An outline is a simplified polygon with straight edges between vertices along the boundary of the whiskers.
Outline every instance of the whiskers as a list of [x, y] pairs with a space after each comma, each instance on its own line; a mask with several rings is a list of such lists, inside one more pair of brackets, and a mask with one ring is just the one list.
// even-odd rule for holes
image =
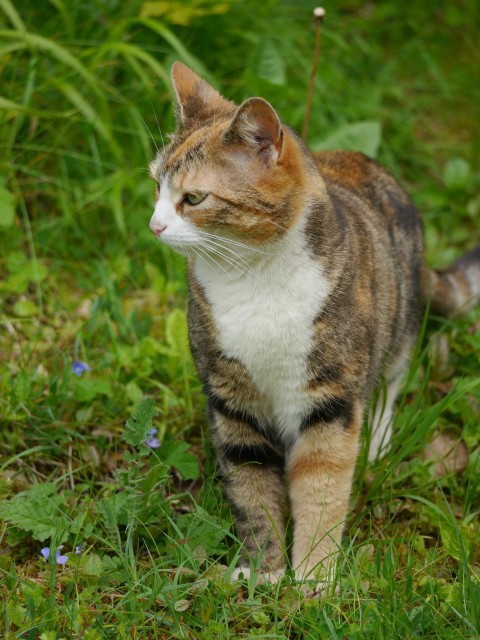
[[212, 238], [216, 241], [224, 243], [224, 245], [229, 245], [236, 246], [240, 248], [244, 249], [250, 252], [256, 253], [268, 256], [269, 255], [275, 255], [274, 253], [265, 251], [233, 239], [206, 232], [207, 231], [201, 231], [200, 234], [203, 237], [208, 238]]
[[[195, 247], [208, 256], [211, 261], [222, 269], [226, 273], [225, 263], [241, 274], [249, 277], [256, 278], [259, 274], [251, 268], [251, 264], [233, 248], [222, 243], [223, 238], [217, 237], [216, 241], [209, 237], [204, 237], [202, 232], [202, 240], [200, 244]], [[215, 259], [216, 255], [220, 260]], [[222, 265], [222, 260], [224, 264]]]

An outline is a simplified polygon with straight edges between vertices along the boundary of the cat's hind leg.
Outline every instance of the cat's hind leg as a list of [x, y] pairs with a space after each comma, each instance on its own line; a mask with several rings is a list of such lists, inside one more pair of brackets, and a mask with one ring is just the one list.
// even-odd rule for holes
[[407, 345], [402, 351], [392, 364], [387, 367], [385, 371], [385, 377], [381, 384], [376, 402], [369, 412], [369, 419], [371, 426], [371, 436], [369, 446], [368, 460], [372, 462], [385, 453], [391, 438], [394, 416], [395, 402], [404, 381], [407, 368], [411, 353], [411, 345]]
[[371, 432], [369, 447], [368, 459], [371, 463], [384, 454], [391, 438], [393, 422], [395, 401], [404, 376], [400, 375], [391, 382], [384, 381], [382, 386], [379, 391], [377, 400], [375, 404], [374, 410], [370, 412]]

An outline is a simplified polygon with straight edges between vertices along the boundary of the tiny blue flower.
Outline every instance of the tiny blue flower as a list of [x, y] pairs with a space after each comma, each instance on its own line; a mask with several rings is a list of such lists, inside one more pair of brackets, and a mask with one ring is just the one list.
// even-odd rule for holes
[[83, 554], [84, 550], [84, 549], [83, 545], [80, 544], [75, 547], [75, 555], [79, 556]]
[[91, 371], [91, 367], [86, 362], [80, 361], [74, 361], [72, 365], [72, 370], [75, 375], [80, 376], [86, 371]]
[[160, 441], [155, 437], [158, 432], [159, 431], [155, 428], [150, 429], [149, 437], [148, 437], [145, 442], [148, 447], [152, 448], [159, 448], [161, 445]]
[[[61, 565], [65, 565], [68, 561], [68, 555], [61, 555], [60, 551], [64, 548], [61, 544], [55, 552], [55, 560], [57, 564]], [[49, 559], [51, 550], [48, 546], [44, 548], [42, 548], [40, 552], [46, 561]]]

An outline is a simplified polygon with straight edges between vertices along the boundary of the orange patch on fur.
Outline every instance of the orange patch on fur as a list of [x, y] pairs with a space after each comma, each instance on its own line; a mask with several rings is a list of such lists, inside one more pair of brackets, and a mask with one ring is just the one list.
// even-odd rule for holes
[[328, 458], [321, 453], [299, 456], [290, 464], [289, 471], [289, 476], [290, 482], [295, 482], [303, 477], [312, 476], [316, 477], [340, 475], [346, 472], [350, 469], [355, 466], [356, 460], [356, 456], [349, 457]]

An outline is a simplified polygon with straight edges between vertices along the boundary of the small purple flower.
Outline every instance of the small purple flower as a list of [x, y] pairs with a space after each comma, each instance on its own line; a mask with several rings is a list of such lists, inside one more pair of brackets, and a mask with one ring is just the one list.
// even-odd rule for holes
[[[64, 548], [61, 544], [55, 552], [55, 560], [57, 564], [61, 565], [65, 565], [68, 561], [68, 555], [61, 555], [60, 551]], [[51, 550], [48, 546], [44, 548], [42, 548], [40, 552], [46, 561], [49, 559]]]
[[80, 556], [83, 554], [84, 550], [84, 549], [83, 545], [80, 544], [75, 547], [75, 555]]
[[86, 371], [91, 371], [91, 367], [86, 362], [80, 361], [74, 361], [72, 365], [72, 370], [75, 375], [80, 376]]
[[158, 432], [157, 428], [152, 428], [150, 431], [148, 439], [146, 439], [145, 444], [151, 448], [159, 448], [161, 445], [160, 441], [155, 437]]

